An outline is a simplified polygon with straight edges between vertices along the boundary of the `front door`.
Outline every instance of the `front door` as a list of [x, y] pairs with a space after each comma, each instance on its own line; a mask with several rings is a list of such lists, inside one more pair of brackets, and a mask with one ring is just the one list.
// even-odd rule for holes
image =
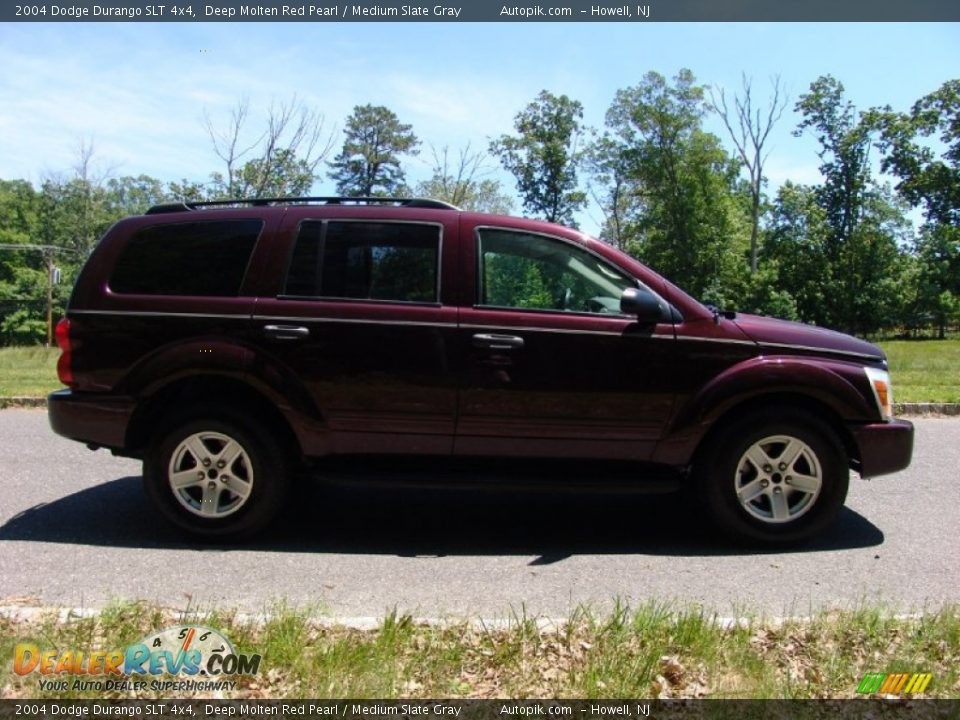
[[479, 227], [475, 232], [473, 250], [460, 260], [475, 267], [474, 305], [461, 310], [458, 343], [466, 363], [461, 389], [455, 453], [462, 455], [505, 455], [543, 457], [590, 457], [647, 460], [669, 417], [674, 398], [664, 378], [670, 372], [675, 350], [673, 325], [668, 322], [644, 325], [619, 311], [620, 296], [626, 287], [639, 287], [636, 280], [578, 243], [557, 237], [493, 227]]

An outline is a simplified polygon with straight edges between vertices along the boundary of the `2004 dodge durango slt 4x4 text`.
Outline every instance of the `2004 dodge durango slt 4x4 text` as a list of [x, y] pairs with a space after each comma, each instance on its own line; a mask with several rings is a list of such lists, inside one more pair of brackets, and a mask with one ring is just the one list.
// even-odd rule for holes
[[892, 416], [892, 390], [883, 351], [855, 337], [801, 324], [709, 309], [634, 259], [580, 232], [545, 222], [467, 212], [438, 201], [416, 199], [284, 198], [163, 205], [117, 223], [102, 237], [77, 280], [66, 315], [57, 328], [63, 389], [49, 396], [49, 422], [60, 435], [143, 460], [145, 491], [162, 514], [191, 534], [224, 539], [251, 535], [274, 519], [301, 467], [322, 478], [324, 463], [349, 458], [445, 457], [468, 464], [496, 458], [535, 465], [563, 459], [597, 468], [585, 485], [602, 485], [604, 462], [629, 467], [632, 490], [661, 485], [664, 477], [696, 499], [722, 529], [742, 539], [770, 542], [802, 540], [823, 531], [845, 501], [850, 467], [866, 478], [902, 470], [912, 459], [913, 426]]

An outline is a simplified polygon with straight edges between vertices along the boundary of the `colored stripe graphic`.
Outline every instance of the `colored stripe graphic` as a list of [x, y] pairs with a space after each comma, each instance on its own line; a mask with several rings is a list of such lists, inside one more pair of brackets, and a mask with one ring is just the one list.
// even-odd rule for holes
[[898, 682], [901, 682], [901, 678], [905, 679], [904, 675], [897, 673], [888, 675], [880, 690], [881, 693], [892, 693], [897, 692], [895, 689]]
[[875, 693], [892, 694], [918, 694], [924, 692], [932, 679], [932, 673], [895, 673], [891, 674], [881, 673], [866, 673], [855, 691], [859, 694], [871, 694]]
[[921, 693], [925, 691], [930, 682], [932, 678], [932, 673], [927, 673], [923, 674], [918, 674], [918, 681], [916, 682], [912, 691], [914, 693]]
[[867, 673], [862, 680], [856, 692], [860, 694], [871, 694], [877, 692], [886, 676], [884, 673]]

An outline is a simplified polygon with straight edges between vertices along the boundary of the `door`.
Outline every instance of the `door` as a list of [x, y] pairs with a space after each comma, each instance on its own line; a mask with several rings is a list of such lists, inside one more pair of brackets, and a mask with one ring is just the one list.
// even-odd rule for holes
[[456, 309], [440, 302], [441, 263], [454, 261], [443, 253], [444, 224], [395, 220], [304, 219], [291, 229], [295, 236], [283, 287], [277, 298], [259, 298], [254, 318], [264, 348], [300, 392], [307, 394], [321, 415], [323, 427], [330, 432], [330, 451], [341, 453], [451, 453], [456, 405], [456, 379], [448, 364], [448, 346], [455, 338]]
[[596, 457], [639, 460], [648, 459], [671, 413], [674, 398], [663, 378], [672, 366], [675, 349], [673, 326], [670, 322], [642, 325], [619, 311], [622, 290], [640, 283], [581, 244], [566, 239], [496, 227], [477, 227], [472, 247], [460, 261], [474, 270], [474, 305], [461, 311], [458, 340], [465, 362], [455, 449], [459, 455], [504, 455], [542, 457]]

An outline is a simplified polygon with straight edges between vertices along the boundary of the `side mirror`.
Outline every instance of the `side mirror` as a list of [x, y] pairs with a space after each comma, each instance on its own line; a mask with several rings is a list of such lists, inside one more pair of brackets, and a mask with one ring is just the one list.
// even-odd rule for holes
[[626, 288], [621, 295], [620, 306], [621, 312], [628, 315], [636, 315], [639, 323], [655, 323], [664, 319], [665, 309], [662, 302], [649, 291], [637, 288]]

